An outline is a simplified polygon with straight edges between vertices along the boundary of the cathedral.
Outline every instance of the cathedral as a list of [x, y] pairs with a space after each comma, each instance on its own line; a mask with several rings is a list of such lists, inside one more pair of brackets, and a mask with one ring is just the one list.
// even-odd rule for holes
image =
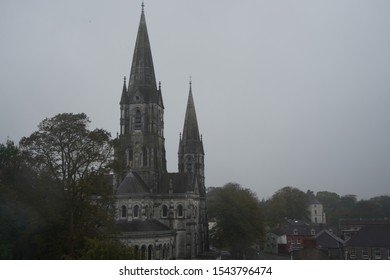
[[147, 30], [143, 4], [128, 84], [125, 79], [120, 100], [120, 132], [115, 142], [114, 154], [116, 165], [113, 182], [115, 195], [117, 228], [116, 238], [134, 248], [136, 256], [141, 259], [197, 259], [208, 250], [208, 223], [206, 209], [206, 196], [204, 170], [204, 154], [203, 143], [199, 131], [191, 85], [190, 81], [187, 106], [184, 121], [183, 131], [180, 137], [178, 152], [178, 173], [167, 172], [164, 130], [164, 107], [161, 84], [157, 85], [153, 63], [151, 48]]

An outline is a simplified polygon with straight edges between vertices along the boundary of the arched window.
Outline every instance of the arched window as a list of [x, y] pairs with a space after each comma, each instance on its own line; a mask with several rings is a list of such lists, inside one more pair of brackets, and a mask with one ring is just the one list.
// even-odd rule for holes
[[180, 203], [180, 205], [178, 205], [177, 210], [177, 216], [179, 217], [183, 217], [183, 207]]
[[150, 216], [150, 211], [148, 205], [146, 205], [145, 208], [145, 215], [146, 219], [149, 219], [151, 215]]
[[148, 159], [148, 155], [147, 148], [145, 147], [142, 148], [143, 160], [143, 165], [144, 167], [148, 166], [147, 159]]
[[162, 217], [165, 218], [168, 216], [168, 207], [165, 205], [163, 205], [162, 208]]
[[135, 115], [135, 130], [141, 130], [142, 126], [142, 120], [141, 111], [138, 109], [137, 108]]
[[154, 168], [158, 169], [157, 168], [158, 165], [157, 160], [157, 150], [155, 147], [153, 150], [154, 164]]
[[137, 259], [139, 258], [139, 247], [140, 246], [136, 245], [134, 247], [134, 258]]
[[148, 246], [148, 251], [147, 256], [148, 254], [147, 258], [148, 260], [152, 260], [153, 248], [153, 246], [151, 245]]
[[135, 206], [134, 207], [133, 212], [133, 216], [134, 218], [138, 218], [139, 216], [139, 206], [137, 205]]
[[142, 245], [141, 250], [141, 254], [140, 258], [141, 260], [145, 260], [146, 258], [146, 254], [147, 250], [146, 252], [147, 249], [145, 245]]
[[186, 159], [186, 171], [190, 173], [193, 172], [193, 160], [191, 156], [187, 156]]
[[121, 205], [121, 216], [122, 218], [126, 218], [127, 216], [127, 207], [123, 205], [122, 207]]
[[133, 151], [131, 147], [126, 151], [128, 151], [127, 156], [127, 167], [132, 168], [133, 166]]

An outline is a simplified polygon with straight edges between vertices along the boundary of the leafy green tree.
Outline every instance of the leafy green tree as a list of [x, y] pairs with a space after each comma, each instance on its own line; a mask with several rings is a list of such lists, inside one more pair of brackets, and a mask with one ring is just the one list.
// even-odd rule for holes
[[261, 239], [264, 233], [263, 214], [261, 204], [255, 194], [249, 189], [241, 187], [239, 184], [229, 183], [222, 187], [213, 188], [207, 193], [208, 215], [210, 220], [216, 220], [216, 225], [210, 230], [211, 242], [220, 249], [230, 250], [233, 258], [238, 259], [243, 258], [244, 256], [248, 257], [252, 254], [251, 247]]
[[340, 197], [337, 193], [325, 191], [319, 191], [318, 193], [317, 191], [316, 197], [319, 202], [321, 202], [325, 210], [335, 209], [335, 208], [339, 206], [340, 201]]
[[42, 228], [42, 220], [39, 214], [33, 206], [37, 200], [35, 195], [35, 191], [32, 187], [36, 177], [33, 171], [25, 164], [20, 149], [15, 145], [13, 141], [8, 140], [5, 144], [0, 144], [0, 259], [18, 259], [35, 258], [37, 255], [37, 248], [34, 236], [36, 236]]
[[357, 199], [356, 195], [350, 194], [342, 196], [341, 195], [340, 202], [340, 206], [344, 208], [348, 208], [351, 209], [357, 203]]
[[374, 197], [368, 200], [373, 203], [379, 207], [382, 211], [382, 217], [385, 217], [390, 218], [390, 196], [383, 195], [381, 196]]
[[48, 194], [41, 197], [41, 209], [51, 212], [48, 222], [56, 225], [57, 233], [61, 233], [65, 247], [58, 250], [63, 252], [63, 257], [76, 258], [77, 248], [84, 246], [85, 238], [98, 234], [96, 226], [100, 223], [105, 223], [111, 221], [110, 210], [111, 203], [110, 199], [111, 189], [109, 185], [105, 184], [104, 177], [109, 171], [112, 155], [112, 141], [108, 132], [102, 129], [89, 130], [88, 126], [90, 122], [87, 116], [83, 113], [79, 114], [64, 113], [43, 120], [38, 126], [38, 130], [20, 141], [20, 148], [26, 156], [26, 160], [39, 176], [36, 182], [42, 194]]
[[267, 210], [267, 219], [268, 225], [272, 227], [276, 227], [280, 225], [284, 222], [286, 218], [290, 219], [294, 219], [309, 220], [309, 213], [308, 209], [309, 203], [309, 199], [308, 195], [304, 192], [294, 187], [287, 186], [274, 193], [274, 195], [266, 202]]
[[95, 260], [123, 260], [136, 259], [136, 257], [134, 249], [116, 240], [101, 238], [91, 238], [86, 240], [86, 243], [83, 249], [80, 253], [80, 259]]

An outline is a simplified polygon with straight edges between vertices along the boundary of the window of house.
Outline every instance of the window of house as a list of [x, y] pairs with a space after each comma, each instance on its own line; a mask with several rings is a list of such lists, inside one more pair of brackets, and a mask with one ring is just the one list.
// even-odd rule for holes
[[133, 216], [134, 218], [138, 218], [139, 216], [139, 206], [137, 205], [135, 206], [134, 207], [133, 212]]
[[369, 252], [368, 248], [363, 248], [362, 251], [362, 258], [365, 259], [369, 259]]
[[299, 245], [301, 244], [301, 240], [299, 239], [298, 238], [296, 243]]
[[375, 255], [375, 259], [381, 259], [381, 249], [379, 248], [375, 248], [375, 252], [374, 250]]
[[294, 229], [293, 232], [294, 235], [298, 235], [298, 230], [296, 229]]
[[135, 130], [141, 130], [142, 123], [142, 119], [140, 110], [137, 110], [135, 114]]
[[316, 233], [315, 229], [311, 229], [311, 235], [315, 235]]
[[295, 240], [293, 239], [291, 239], [291, 244], [295, 244]]
[[183, 206], [182, 205], [178, 205], [177, 209], [177, 213], [178, 217], [183, 217]]
[[122, 207], [121, 205], [121, 216], [122, 218], [126, 218], [127, 216], [127, 207], [123, 205]]
[[350, 259], [355, 259], [356, 257], [356, 249], [355, 248], [351, 248], [350, 251]]
[[162, 217], [165, 218], [168, 216], [168, 207], [165, 205], [163, 205], [162, 208]]

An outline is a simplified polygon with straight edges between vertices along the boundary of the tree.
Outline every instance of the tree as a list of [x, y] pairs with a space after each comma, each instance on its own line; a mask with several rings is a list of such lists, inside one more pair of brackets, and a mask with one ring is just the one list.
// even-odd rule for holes
[[209, 220], [215, 220], [216, 224], [210, 231], [211, 238], [214, 245], [221, 249], [225, 249], [230, 251], [233, 258], [238, 259], [243, 258], [244, 255], [248, 256], [251, 252], [251, 246], [255, 244], [264, 235], [263, 215], [261, 205], [255, 194], [250, 189], [242, 188], [239, 184], [229, 183], [222, 187], [210, 189], [207, 195], [208, 211]]
[[375, 204], [382, 209], [383, 213], [383, 217], [385, 217], [390, 218], [390, 196], [387, 196], [384, 195], [380, 196], [374, 197], [369, 200], [370, 201]]
[[82, 245], [86, 237], [96, 234], [96, 225], [110, 220], [110, 203], [109, 196], [111, 189], [108, 185], [104, 184], [104, 177], [109, 171], [112, 155], [112, 143], [109, 132], [102, 129], [89, 130], [88, 126], [90, 122], [85, 114], [64, 113], [43, 120], [38, 126], [38, 130], [27, 137], [22, 138], [20, 145], [21, 150], [27, 155], [26, 159], [28, 163], [39, 175], [39, 187], [56, 196], [55, 203], [51, 200], [44, 199], [43, 203], [52, 209], [58, 225], [67, 231], [66, 242], [69, 246], [66, 253], [73, 257], [76, 249]]
[[317, 198], [319, 202], [321, 202], [325, 210], [335, 209], [335, 208], [339, 206], [340, 201], [340, 197], [337, 193], [325, 191], [319, 191], [318, 193], [317, 191], [316, 198]]
[[117, 240], [102, 238], [93, 238], [86, 240], [86, 244], [81, 253], [80, 254], [80, 259], [95, 260], [123, 260], [136, 259], [136, 255], [134, 250], [135, 249]]
[[274, 195], [266, 202], [267, 208], [267, 219], [268, 224], [272, 227], [277, 226], [283, 223], [286, 218], [295, 219], [308, 220], [309, 216], [308, 205], [309, 207], [309, 199], [307, 195], [302, 191], [293, 187], [287, 186], [274, 193]]
[[48, 216], [48, 212], [43, 215], [40, 215], [38, 210], [39, 200], [36, 194], [36, 189], [32, 188], [36, 178], [35, 174], [23, 160], [23, 156], [19, 148], [15, 145], [13, 141], [8, 140], [5, 144], [0, 144], [0, 259], [21, 259], [36, 258], [38, 247], [43, 248], [36, 244], [37, 238], [35, 238], [43, 228], [42, 223], [43, 221], [42, 216]]

